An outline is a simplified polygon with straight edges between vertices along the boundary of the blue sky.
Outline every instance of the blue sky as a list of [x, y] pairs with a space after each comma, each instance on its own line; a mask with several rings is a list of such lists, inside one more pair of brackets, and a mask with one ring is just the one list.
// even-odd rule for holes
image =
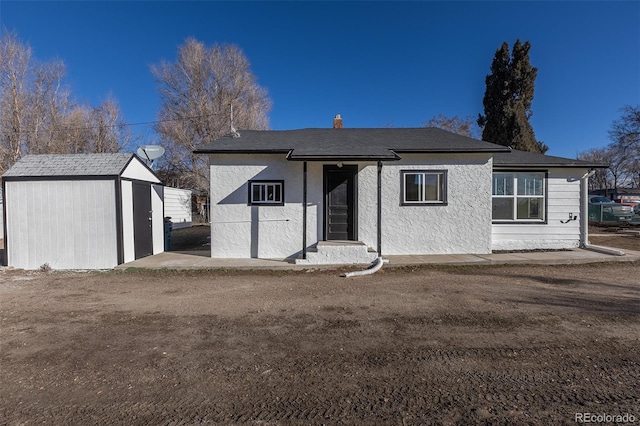
[[[62, 59], [67, 65], [67, 81], [75, 98], [95, 105], [112, 95], [120, 105], [127, 123], [155, 121], [160, 103], [149, 65], [175, 58], [177, 47], [191, 36], [207, 44], [229, 43], [238, 45], [245, 53], [260, 84], [267, 89], [273, 102], [269, 125], [273, 130], [331, 126], [334, 114], [341, 113], [345, 127], [417, 127], [438, 114], [476, 117], [481, 113], [485, 82], [496, 49], [506, 40], [510, 46], [518, 39], [531, 41], [531, 64], [539, 68], [531, 121], [537, 138], [550, 146], [549, 154], [574, 158], [578, 152], [608, 144], [607, 132], [625, 104], [640, 105], [640, 2], [636, 1], [556, 1], [346, 2], [213, 2], [123, 1], [101, 2], [40, 2], [1, 0], [0, 9], [1, 30], [16, 31], [21, 40], [31, 45], [37, 60]], [[140, 145], [157, 141], [149, 125], [131, 127], [142, 139]]]

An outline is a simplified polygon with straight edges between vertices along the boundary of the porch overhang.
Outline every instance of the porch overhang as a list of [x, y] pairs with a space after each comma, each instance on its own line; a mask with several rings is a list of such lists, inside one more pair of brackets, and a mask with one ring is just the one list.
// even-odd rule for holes
[[328, 152], [322, 149], [301, 149], [297, 148], [289, 151], [285, 159], [291, 161], [327, 161], [331, 162], [360, 161], [397, 161], [402, 158], [390, 149], [372, 149], [371, 151], [357, 154], [344, 152]]

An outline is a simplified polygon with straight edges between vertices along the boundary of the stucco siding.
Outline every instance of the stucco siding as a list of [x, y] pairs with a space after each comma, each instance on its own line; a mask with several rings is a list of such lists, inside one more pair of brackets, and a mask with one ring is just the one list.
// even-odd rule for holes
[[357, 190], [358, 194], [358, 240], [363, 242], [370, 248], [377, 250], [377, 163], [371, 163], [369, 164], [360, 164], [358, 172], [358, 186]]
[[113, 180], [80, 181], [62, 180], [58, 181], [14, 181], [6, 183], [7, 221], [8, 264], [19, 268], [36, 269], [45, 264], [55, 269], [98, 269], [111, 268], [117, 265], [116, 215], [115, 202], [115, 185]]
[[[401, 161], [384, 164], [382, 174], [383, 179], [382, 190], [382, 255], [409, 254], [424, 254], [489, 253], [491, 249], [491, 186], [492, 162], [489, 154], [466, 154], [452, 155], [446, 154], [418, 155], [405, 155]], [[447, 170], [447, 205], [401, 206], [401, 170]]]
[[[297, 255], [302, 249], [302, 163], [286, 161], [284, 154], [245, 155], [236, 154], [211, 157], [211, 256], [215, 258], [285, 258]], [[285, 198], [283, 206], [248, 206], [248, 180], [276, 180], [284, 180], [284, 192]]]
[[[487, 253], [491, 251], [491, 159], [489, 154], [435, 155], [405, 155], [400, 162], [384, 163], [382, 171], [382, 254]], [[283, 154], [244, 155], [230, 154], [211, 156], [211, 256], [222, 258], [282, 258], [298, 256], [302, 249], [302, 171], [303, 163], [286, 160]], [[401, 169], [430, 170], [447, 170], [448, 205], [401, 206]], [[358, 166], [356, 195], [357, 201], [357, 239], [373, 249], [377, 248], [377, 164], [373, 162], [360, 162]], [[323, 187], [323, 166], [336, 163], [308, 162], [307, 175], [307, 249], [323, 239], [324, 204]], [[248, 206], [248, 181], [254, 179], [285, 180], [285, 206]], [[345, 162], [344, 166], [356, 163]]]
[[[580, 243], [580, 177], [587, 171], [584, 169], [550, 169], [548, 173], [547, 188], [547, 218], [546, 223], [518, 224], [492, 224], [492, 250], [499, 250], [565, 249], [578, 247]], [[565, 223], [561, 223], [568, 220], [570, 214], [577, 219]]]

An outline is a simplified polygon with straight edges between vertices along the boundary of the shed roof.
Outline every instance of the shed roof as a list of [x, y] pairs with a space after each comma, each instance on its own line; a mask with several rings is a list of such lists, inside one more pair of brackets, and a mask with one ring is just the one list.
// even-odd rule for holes
[[438, 153], [507, 152], [510, 148], [470, 138], [436, 128], [363, 128], [317, 129], [284, 130], [277, 131], [239, 130], [240, 137], [224, 136], [194, 152], [202, 154], [225, 153], [288, 153], [288, 159], [295, 160], [349, 159], [358, 160], [396, 160], [400, 158], [396, 153]]
[[8, 171], [4, 173], [3, 178], [12, 177], [44, 177], [67, 176], [117, 176], [121, 174], [129, 163], [134, 155], [131, 153], [94, 153], [90, 154], [56, 154], [28, 155], [23, 157], [11, 167]]

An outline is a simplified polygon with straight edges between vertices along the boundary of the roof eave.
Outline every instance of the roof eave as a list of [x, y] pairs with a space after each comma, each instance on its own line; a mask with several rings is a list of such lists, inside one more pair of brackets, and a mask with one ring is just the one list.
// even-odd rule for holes
[[285, 154], [289, 152], [289, 149], [208, 149], [200, 149], [192, 151], [195, 154]]
[[49, 174], [43, 175], [23, 174], [18, 175], [2, 176], [2, 181], [47, 181], [45, 180], [56, 181], [79, 180], [81, 179], [88, 180], [115, 180], [121, 175], [117, 174], [102, 174], [98, 175], [92, 174]]
[[511, 148], [506, 147], [502, 149], [500, 148], [468, 148], [454, 149], [450, 148], [436, 149], [394, 149], [394, 152], [401, 153], [492, 153], [511, 152]]
[[387, 154], [371, 155], [364, 154], [362, 155], [319, 155], [315, 154], [305, 155], [298, 155], [294, 154], [294, 150], [291, 150], [286, 157], [288, 161], [396, 161], [402, 158], [392, 151]]
[[494, 163], [493, 166], [495, 168], [529, 168], [533, 167], [542, 168], [608, 168], [609, 166], [604, 164], [598, 163], [552, 163], [554, 164], [546, 163]]
[[396, 161], [402, 159], [398, 156], [332, 156], [313, 156], [291, 156], [287, 158], [290, 161]]

